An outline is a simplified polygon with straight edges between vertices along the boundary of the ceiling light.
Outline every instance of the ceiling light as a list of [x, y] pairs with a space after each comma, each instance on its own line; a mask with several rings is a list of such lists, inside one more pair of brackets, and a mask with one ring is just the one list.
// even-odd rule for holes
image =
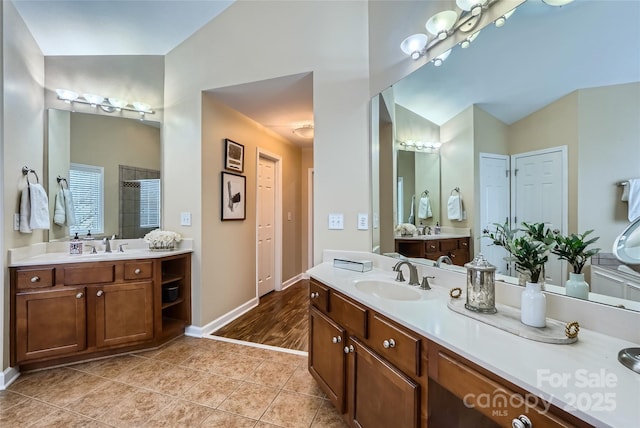
[[496, 19], [495, 24], [496, 27], [501, 27], [505, 24], [507, 19], [514, 13], [516, 9], [512, 9], [512, 10], [508, 12], [504, 15], [503, 16]]
[[133, 105], [134, 109], [142, 113], [150, 112], [151, 107], [149, 104], [141, 102], [135, 102], [131, 105]]
[[437, 67], [441, 66], [443, 62], [447, 59], [451, 52], [451, 49], [449, 49], [435, 58], [433, 60], [434, 65]]
[[293, 133], [300, 137], [309, 139], [314, 138], [314, 126], [309, 124], [301, 127], [295, 128], [293, 131]]
[[456, 3], [459, 8], [465, 11], [470, 12], [472, 16], [477, 16], [481, 14], [484, 6], [489, 0], [456, 0]]
[[425, 27], [431, 34], [436, 35], [439, 40], [443, 40], [448, 37], [449, 33], [456, 23], [458, 16], [456, 12], [451, 10], [447, 10], [438, 13], [431, 17], [426, 23]]
[[58, 96], [58, 98], [68, 103], [70, 103], [78, 98], [79, 94], [73, 91], [65, 89], [56, 89], [56, 92]]
[[122, 108], [127, 106], [128, 105], [127, 101], [122, 99], [110, 97], [111, 98], [108, 98], [109, 103], [115, 107], [117, 111], [121, 111]]
[[427, 43], [428, 39], [427, 35], [420, 33], [409, 36], [401, 43], [401, 48], [404, 53], [411, 56], [412, 59], [416, 60], [421, 56], [424, 49]]
[[96, 107], [99, 103], [100, 104], [104, 101], [104, 97], [94, 94], [85, 93], [84, 95], [83, 93], [83, 97], [92, 107]]
[[542, 0], [543, 2], [544, 3], [551, 6], [555, 6], [560, 7], [570, 3], [574, 1], [575, 0]]

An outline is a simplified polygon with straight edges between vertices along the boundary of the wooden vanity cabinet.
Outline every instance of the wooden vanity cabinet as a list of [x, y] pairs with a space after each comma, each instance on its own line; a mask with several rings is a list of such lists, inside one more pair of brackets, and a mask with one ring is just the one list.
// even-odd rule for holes
[[419, 239], [407, 239], [397, 238], [395, 241], [395, 251], [404, 256], [414, 258], [424, 258], [433, 260], [437, 260], [441, 256], [449, 256], [454, 264], [462, 266], [471, 260], [469, 245], [470, 237], [463, 237], [461, 238], [454, 238], [432, 239], [425, 240]]
[[[11, 289], [11, 365], [37, 368], [121, 352], [155, 346], [184, 332], [184, 327], [190, 323], [190, 253], [167, 258], [89, 262], [27, 267], [10, 267]], [[161, 284], [169, 277], [180, 284], [181, 301], [171, 304], [173, 322], [165, 324], [162, 316], [166, 310], [161, 303]], [[169, 263], [166, 274], [161, 270], [165, 263]]]

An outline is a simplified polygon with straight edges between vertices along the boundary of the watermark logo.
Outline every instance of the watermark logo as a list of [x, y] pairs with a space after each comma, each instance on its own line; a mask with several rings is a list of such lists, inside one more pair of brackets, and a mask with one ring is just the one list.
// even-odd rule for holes
[[481, 394], [469, 393], [463, 397], [463, 403], [467, 408], [486, 409], [490, 409], [491, 416], [500, 417], [509, 417], [509, 409], [517, 409], [518, 413], [529, 413], [530, 410], [536, 409], [536, 412], [541, 412], [546, 413], [550, 406], [549, 402], [533, 394], [528, 393], [523, 395], [510, 392], [503, 389], [498, 388], [490, 393], [479, 393]]
[[569, 411], [576, 410], [597, 412], [598, 411], [614, 411], [616, 408], [616, 394], [615, 389], [618, 383], [618, 379], [616, 375], [603, 369], [595, 371], [590, 371], [586, 369], [578, 369], [572, 372], [554, 372], [548, 369], [537, 369], [537, 386], [542, 388], [546, 387], [549, 388], [569, 390], [562, 393], [562, 397], [567, 404], [563, 409]]

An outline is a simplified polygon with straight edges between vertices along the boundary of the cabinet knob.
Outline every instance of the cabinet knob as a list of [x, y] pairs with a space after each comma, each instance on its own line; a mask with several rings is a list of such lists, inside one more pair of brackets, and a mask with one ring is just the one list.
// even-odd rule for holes
[[40, 277], [39, 276], [36, 276], [32, 277], [30, 281], [33, 283], [38, 282], [40, 281]]
[[332, 341], [334, 344], [341, 343], [341, 340], [342, 342], [341, 336], [334, 336], [332, 339]]
[[99, 297], [100, 297], [104, 294], [103, 290], [98, 290], [100, 291], [97, 291], [96, 295]]
[[383, 340], [383, 347], [388, 349], [389, 348], [394, 348], [396, 344], [394, 339]]
[[310, 294], [310, 298], [314, 299], [319, 297], [319, 293], [317, 292], [313, 292]]
[[79, 292], [76, 294], [76, 298], [79, 299], [83, 297], [85, 295], [81, 292]]
[[462, 245], [463, 247], [467, 247], [468, 245], [468, 243], [467, 242], [463, 242]]
[[354, 348], [353, 345], [349, 345], [344, 347], [344, 353], [347, 354], [352, 353], [354, 352]]
[[141, 273], [141, 269], [137, 268], [134, 270], [135, 275], [136, 274], [140, 274]]
[[512, 420], [512, 428], [533, 428], [533, 425], [531, 421], [528, 417], [524, 415], [520, 415]]

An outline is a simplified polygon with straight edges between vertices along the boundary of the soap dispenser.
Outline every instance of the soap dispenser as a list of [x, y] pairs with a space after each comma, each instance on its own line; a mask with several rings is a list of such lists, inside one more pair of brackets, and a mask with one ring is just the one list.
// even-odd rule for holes
[[434, 233], [435, 235], [439, 235], [441, 232], [441, 228], [439, 224], [439, 222], [437, 222], [435, 227], [434, 228]]
[[83, 251], [83, 244], [79, 237], [78, 238], [78, 234], [76, 231], [74, 238], [70, 241], [69, 248], [69, 254], [74, 255], [81, 255]]

